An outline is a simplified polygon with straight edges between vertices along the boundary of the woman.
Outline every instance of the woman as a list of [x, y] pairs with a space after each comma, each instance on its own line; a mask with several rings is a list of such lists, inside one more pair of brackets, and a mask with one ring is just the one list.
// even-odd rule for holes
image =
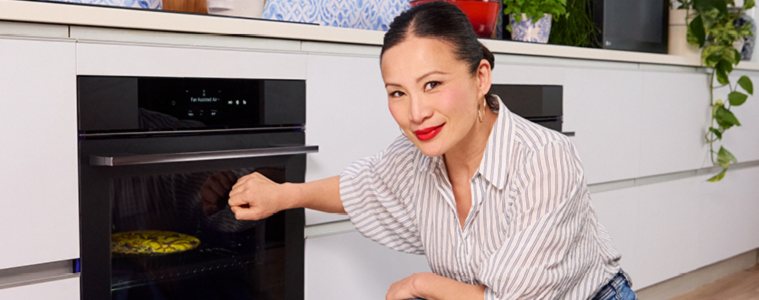
[[354, 163], [339, 176], [302, 184], [277, 184], [256, 173], [241, 178], [230, 193], [230, 204], [238, 219], [260, 219], [284, 209], [303, 207], [334, 213], [347, 213], [360, 233], [395, 250], [426, 255], [433, 273], [414, 274], [391, 285], [386, 299], [636, 299], [618, 263], [620, 257], [605, 230], [598, 222], [592, 207], [581, 163], [574, 147], [565, 136], [529, 122], [500, 107], [497, 97], [489, 95], [494, 57], [477, 39], [467, 18], [454, 6], [441, 1], [415, 7], [397, 17], [386, 34], [381, 56], [381, 69], [387, 92], [390, 111], [403, 133], [386, 151]]

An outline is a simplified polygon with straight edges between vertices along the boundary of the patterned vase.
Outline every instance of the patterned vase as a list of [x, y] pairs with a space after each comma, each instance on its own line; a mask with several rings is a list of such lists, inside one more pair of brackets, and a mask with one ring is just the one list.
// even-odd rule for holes
[[537, 43], [547, 43], [548, 41], [551, 28], [551, 23], [552, 17], [550, 14], [546, 14], [536, 22], [534, 22], [525, 15], [527, 14], [522, 14], [520, 23], [516, 21], [513, 13], [510, 17], [510, 21], [512, 40]]
[[90, 4], [110, 6], [128, 7], [137, 8], [149, 9], [162, 10], [162, 0], [41, 0], [44, 1], [65, 2], [70, 3], [75, 3]]
[[746, 14], [742, 14], [735, 22], [734, 24], [736, 28], [740, 27], [747, 23], [750, 23], [751, 29], [753, 36], [743, 37], [740, 42], [741, 46], [737, 49], [741, 54], [741, 60], [746, 61], [750, 61], [751, 59], [755, 44], [756, 26], [752, 18]]
[[409, 0], [266, 0], [262, 18], [277, 20], [319, 24], [325, 26], [378, 30], [386, 31], [395, 17], [410, 7]]

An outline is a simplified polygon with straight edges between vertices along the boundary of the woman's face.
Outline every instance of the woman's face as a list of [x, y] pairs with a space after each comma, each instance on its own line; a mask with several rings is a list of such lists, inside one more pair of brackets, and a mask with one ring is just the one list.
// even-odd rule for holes
[[450, 45], [438, 39], [409, 36], [402, 42], [384, 52], [381, 63], [381, 69], [387, 92], [390, 112], [400, 127], [421, 152], [428, 156], [439, 156], [454, 148], [466, 143], [469, 137], [473, 136], [475, 126], [478, 121], [478, 107], [483, 105], [484, 96], [490, 87], [490, 70], [486, 60], [482, 61], [475, 75], [470, 72], [467, 64], [456, 58]]

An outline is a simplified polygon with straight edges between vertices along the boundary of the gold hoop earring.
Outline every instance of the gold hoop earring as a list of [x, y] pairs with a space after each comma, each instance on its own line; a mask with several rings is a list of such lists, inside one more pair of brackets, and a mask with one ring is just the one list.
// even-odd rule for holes
[[483, 121], [483, 113], [481, 108], [480, 110], [480, 105], [478, 105], [478, 119], [481, 124]]
[[404, 137], [408, 137], [405, 132], [400, 126], [399, 129]]

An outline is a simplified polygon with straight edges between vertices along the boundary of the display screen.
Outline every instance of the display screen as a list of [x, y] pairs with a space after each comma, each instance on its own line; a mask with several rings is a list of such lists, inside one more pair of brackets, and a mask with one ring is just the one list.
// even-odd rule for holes
[[259, 82], [247, 80], [226, 80], [174, 78], [141, 78], [138, 83], [139, 89], [139, 128], [144, 129], [150, 129], [157, 130], [171, 128], [230, 127], [256, 126], [259, 122], [259, 111], [261, 111]]

